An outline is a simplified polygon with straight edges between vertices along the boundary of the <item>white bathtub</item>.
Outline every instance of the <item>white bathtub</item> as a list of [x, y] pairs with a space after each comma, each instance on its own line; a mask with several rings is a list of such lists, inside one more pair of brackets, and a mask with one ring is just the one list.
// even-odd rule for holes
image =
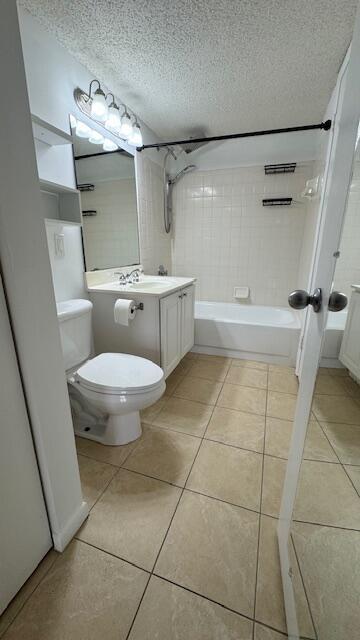
[[195, 302], [195, 342], [194, 351], [202, 353], [225, 355], [287, 365], [294, 365], [295, 361], [300, 332], [300, 321], [298, 313], [290, 308], [244, 305], [229, 303], [207, 302]]
[[343, 310], [344, 311], [333, 313], [329, 312], [327, 322], [323, 345], [320, 365], [326, 367], [343, 367], [338, 358], [346, 322], [347, 314], [347, 309]]

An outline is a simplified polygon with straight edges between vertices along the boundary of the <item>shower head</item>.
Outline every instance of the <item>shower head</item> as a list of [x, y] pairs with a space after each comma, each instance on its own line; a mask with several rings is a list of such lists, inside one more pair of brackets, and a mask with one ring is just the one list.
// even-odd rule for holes
[[175, 177], [169, 179], [169, 183], [173, 185], [174, 184], [185, 174], [196, 169], [196, 166], [194, 165], [188, 165], [177, 174], [176, 175]]

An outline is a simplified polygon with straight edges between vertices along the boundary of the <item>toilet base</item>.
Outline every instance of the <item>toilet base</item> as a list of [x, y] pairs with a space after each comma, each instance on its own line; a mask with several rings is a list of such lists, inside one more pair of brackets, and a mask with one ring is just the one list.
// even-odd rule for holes
[[104, 445], [113, 446], [125, 445], [140, 437], [142, 432], [140, 417], [139, 411], [123, 415], [112, 415], [108, 417], [107, 421], [100, 421], [94, 424], [85, 423], [79, 424], [74, 423], [74, 430], [76, 435], [85, 438], [96, 441]]
[[122, 415], [110, 415], [108, 418], [105, 430], [103, 444], [112, 445], [124, 445], [135, 440], [141, 436], [142, 430], [139, 411]]

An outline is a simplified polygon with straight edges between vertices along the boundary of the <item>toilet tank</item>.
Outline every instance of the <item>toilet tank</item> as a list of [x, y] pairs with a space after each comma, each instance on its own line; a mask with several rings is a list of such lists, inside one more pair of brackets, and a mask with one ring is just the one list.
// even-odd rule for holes
[[73, 299], [57, 303], [57, 313], [59, 324], [62, 349], [65, 368], [66, 371], [78, 366], [90, 357], [92, 343], [91, 320], [92, 303], [88, 300], [82, 299]]

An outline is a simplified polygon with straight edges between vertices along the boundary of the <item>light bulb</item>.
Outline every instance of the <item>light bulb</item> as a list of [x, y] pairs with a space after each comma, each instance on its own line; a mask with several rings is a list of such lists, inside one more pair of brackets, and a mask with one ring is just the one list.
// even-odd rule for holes
[[89, 138], [89, 142], [93, 144], [103, 144], [105, 139], [103, 135], [100, 133], [94, 130], [91, 130], [91, 133]]
[[106, 121], [108, 116], [108, 107], [106, 103], [105, 97], [104, 93], [99, 87], [95, 92], [92, 98], [91, 111], [91, 117], [102, 122]]
[[106, 151], [114, 151], [118, 149], [118, 147], [111, 139], [105, 138], [103, 145], [103, 150]]
[[120, 116], [118, 107], [116, 106], [114, 102], [109, 106], [108, 113], [108, 117], [105, 124], [105, 127], [111, 130], [118, 132], [120, 128]]
[[136, 121], [133, 126], [133, 131], [131, 135], [128, 140], [129, 144], [138, 147], [142, 146], [143, 143], [141, 131], [139, 124]]
[[77, 137], [83, 138], [87, 138], [91, 135], [91, 131], [90, 127], [81, 121], [77, 121], [76, 128], [75, 132]]
[[127, 140], [132, 134], [133, 128], [130, 116], [126, 110], [125, 111], [121, 119], [120, 134], [124, 136]]
[[75, 129], [77, 124], [77, 121], [74, 115], [72, 114], [71, 113], [69, 117], [70, 121], [70, 125], [71, 129]]

